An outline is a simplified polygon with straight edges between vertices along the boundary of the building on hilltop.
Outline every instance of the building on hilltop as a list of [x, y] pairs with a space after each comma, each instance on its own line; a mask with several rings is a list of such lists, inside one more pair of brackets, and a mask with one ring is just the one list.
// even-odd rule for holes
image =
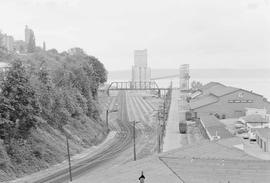
[[134, 53], [134, 65], [132, 67], [132, 82], [140, 82], [138, 83], [145, 82], [149, 82], [151, 78], [151, 70], [147, 65], [147, 49], [143, 49], [145, 50], [135, 50]]
[[1, 41], [0, 39], [2, 47], [4, 47], [7, 51], [11, 52], [14, 51], [14, 40], [13, 36], [5, 34], [2, 34]]
[[27, 51], [27, 46], [25, 42], [21, 40], [17, 40], [15, 41], [14, 42], [14, 50], [19, 53], [26, 53]]
[[180, 66], [179, 73], [179, 86], [181, 91], [188, 91], [189, 89], [189, 81], [190, 77], [189, 72], [189, 64], [183, 64]]
[[[8, 70], [11, 66], [11, 64], [4, 62], [0, 62], [0, 83], [4, 81], [6, 77], [6, 74]], [[0, 91], [1, 93], [1, 89], [0, 87]]]
[[0, 72], [6, 72], [9, 67], [10, 69], [11, 65], [8, 63], [4, 62], [0, 62]]
[[25, 43], [27, 44], [31, 43], [30, 42], [31, 37], [35, 38], [34, 33], [35, 32], [26, 25], [25, 28]]
[[203, 115], [209, 115], [213, 114], [220, 118], [238, 118], [245, 115], [246, 111], [246, 108], [253, 108], [266, 109], [269, 114], [270, 110], [270, 103], [263, 96], [253, 92], [238, 88], [222, 85], [224, 84], [214, 82], [210, 82], [202, 87], [201, 89], [196, 91], [191, 95], [191, 99], [189, 103], [190, 110], [194, 117], [199, 117]]
[[31, 53], [35, 51], [36, 49], [35, 37], [34, 32], [32, 29], [28, 28], [27, 24], [25, 27], [25, 41], [27, 48], [27, 52]]

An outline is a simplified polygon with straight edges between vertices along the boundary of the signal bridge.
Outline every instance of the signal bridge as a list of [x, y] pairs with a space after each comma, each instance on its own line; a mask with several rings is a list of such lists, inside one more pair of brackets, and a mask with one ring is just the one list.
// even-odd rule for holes
[[108, 92], [112, 91], [131, 90], [141, 90], [156, 91], [159, 97], [164, 93], [170, 89], [171, 89], [171, 87], [165, 88], [160, 88], [155, 81], [139, 82], [125, 81], [127, 82], [111, 82], [108, 88], [107, 87], [107, 92], [108, 96], [110, 93]]

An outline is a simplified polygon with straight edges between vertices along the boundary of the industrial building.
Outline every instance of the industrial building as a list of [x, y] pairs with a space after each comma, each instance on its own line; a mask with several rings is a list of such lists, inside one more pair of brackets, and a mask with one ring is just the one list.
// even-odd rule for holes
[[260, 128], [269, 127], [269, 120], [262, 116], [263, 115], [257, 114], [249, 114], [249, 115], [239, 118], [239, 122], [240, 121], [244, 124], [249, 128]]
[[13, 36], [7, 35], [8, 34], [3, 34], [2, 36], [2, 40], [0, 41], [2, 41], [0, 45], [2, 45], [5, 49], [6, 47], [7, 51], [12, 52], [14, 49], [14, 40]]
[[7, 68], [9, 68], [12, 66], [8, 63], [4, 62], [0, 62], [0, 73], [5, 72], [9, 69]]
[[270, 103], [263, 96], [253, 92], [238, 88], [223, 85], [223, 84], [215, 82], [210, 82], [202, 87], [201, 89], [196, 91], [191, 94], [191, 98], [189, 104], [190, 110], [194, 117], [198, 117], [205, 115], [214, 115], [219, 118], [238, 118], [245, 115], [246, 112], [246, 108], [251, 108], [266, 109], [269, 114], [270, 110]]
[[179, 83], [180, 91], [188, 91], [189, 89], [189, 81], [190, 77], [189, 72], [189, 64], [183, 64], [180, 66], [179, 73]]
[[132, 82], [134, 83], [138, 83], [149, 82], [151, 78], [151, 69], [148, 67], [147, 62], [147, 49], [143, 49], [145, 50], [135, 50], [134, 53], [134, 64], [132, 67]]
[[34, 32], [32, 29], [30, 29], [26, 24], [25, 29], [25, 43], [28, 44], [29, 44], [30, 40], [31, 39], [35, 39]]
[[258, 128], [260, 129], [256, 129], [256, 139], [257, 143], [261, 149], [265, 152], [269, 152], [270, 138], [270, 129], [268, 128]]

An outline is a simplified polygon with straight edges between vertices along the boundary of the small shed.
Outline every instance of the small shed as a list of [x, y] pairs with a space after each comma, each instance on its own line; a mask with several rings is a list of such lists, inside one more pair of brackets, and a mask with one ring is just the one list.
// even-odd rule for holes
[[259, 128], [268, 127], [269, 123], [269, 121], [265, 118], [263, 117], [259, 114], [252, 114], [250, 115], [249, 115], [239, 118], [239, 122], [240, 121], [246, 125], [247, 127], [252, 128]]
[[256, 137], [257, 143], [261, 149], [265, 152], [269, 152], [270, 148], [269, 150], [270, 142], [270, 129], [268, 128], [258, 128], [260, 129], [256, 129]]

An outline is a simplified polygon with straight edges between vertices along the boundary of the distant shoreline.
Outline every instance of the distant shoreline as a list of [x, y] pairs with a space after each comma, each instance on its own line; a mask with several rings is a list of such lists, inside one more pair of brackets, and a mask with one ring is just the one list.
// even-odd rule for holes
[[[193, 77], [194, 78], [243, 78], [259, 78], [263, 79], [264, 78], [269, 79], [270, 77], [270, 68], [268, 69], [191, 69], [190, 71], [191, 81]], [[108, 76], [109, 80], [116, 80], [120, 79], [129, 80], [131, 79], [131, 70], [121, 70], [117, 71], [109, 71], [109, 72]], [[152, 69], [151, 73], [152, 77], [152, 78], [166, 76], [171, 75], [175, 75], [179, 74], [179, 70], [177, 69]]]

